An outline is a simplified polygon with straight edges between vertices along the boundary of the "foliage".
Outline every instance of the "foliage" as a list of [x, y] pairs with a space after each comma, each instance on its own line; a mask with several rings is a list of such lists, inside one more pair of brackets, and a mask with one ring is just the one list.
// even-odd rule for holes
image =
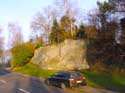
[[66, 15], [62, 17], [60, 21], [61, 22], [61, 26], [66, 32], [70, 31], [70, 17]]
[[75, 19], [70, 17], [71, 16], [65, 15], [61, 17], [60, 23], [61, 27], [66, 33], [66, 38], [72, 38], [73, 36], [73, 25], [75, 21]]
[[85, 26], [81, 23], [77, 33], [76, 36], [78, 38], [83, 39], [85, 36]]
[[56, 72], [58, 71], [54, 70], [46, 70], [41, 68], [37, 65], [29, 63], [26, 65], [21, 67], [15, 68], [15, 72], [16, 71], [23, 73], [28, 74], [39, 77], [46, 77], [55, 73]]
[[[121, 41], [121, 46], [123, 47], [125, 47], [125, 18], [123, 18], [119, 21], [122, 21], [120, 23], [122, 30], [121, 39], [120, 37]], [[125, 49], [125, 48], [124, 48], [124, 49]]]
[[33, 56], [34, 52], [35, 49], [33, 44], [28, 42], [29, 43], [25, 43], [17, 46], [11, 49], [12, 55], [11, 61], [11, 65], [14, 69], [14, 67], [22, 66], [28, 63]]
[[36, 49], [42, 46], [43, 45], [43, 41], [42, 41], [41, 37], [37, 37], [35, 41], [34, 40], [35, 49]]
[[51, 43], [59, 43], [65, 40], [65, 31], [62, 29], [61, 28], [58, 23], [56, 19], [54, 19], [53, 22], [52, 30], [50, 34], [50, 39]]
[[90, 25], [86, 27], [86, 32], [85, 32], [87, 36], [88, 39], [95, 39], [97, 36], [98, 31], [95, 25]]
[[[54, 5], [45, 7], [43, 10], [44, 11], [38, 11], [33, 18], [32, 22], [31, 20], [31, 25], [30, 25], [33, 32], [38, 33], [42, 33], [43, 36], [47, 44], [48, 42], [49, 44], [49, 39], [51, 38], [51, 34], [53, 36], [51, 33], [53, 33], [51, 29], [52, 29], [51, 26], [52, 28], [53, 20], [56, 18], [60, 20], [60, 22], [59, 23], [62, 30], [61, 32], [66, 32], [65, 34], [66, 38], [72, 38], [74, 36], [75, 32], [73, 32], [73, 29], [72, 31], [74, 25], [76, 24], [74, 23], [77, 23], [82, 20], [81, 14], [80, 14], [81, 12], [78, 6], [78, 4], [77, 0], [76, 1], [68, 0], [63, 0], [59, 1], [55, 0]], [[75, 19], [78, 18], [78, 20]]]
[[[112, 17], [113, 12], [116, 6], [114, 6], [113, 2], [108, 2], [104, 1], [106, 2], [97, 3], [98, 5], [99, 10], [97, 15], [90, 16], [96, 16], [98, 20], [96, 20], [98, 23], [98, 25], [97, 24], [94, 24], [87, 27], [86, 32], [88, 38], [89, 38], [88, 42], [89, 40], [87, 51], [87, 59], [89, 63], [93, 68], [94, 64], [98, 63], [98, 61], [103, 64], [107, 66], [105, 67], [113, 67], [120, 68], [121, 70], [125, 68], [124, 58], [125, 56], [125, 51], [124, 49], [119, 42], [123, 40], [121, 39], [124, 34], [122, 33], [121, 37], [118, 35], [120, 34], [119, 30], [122, 30], [118, 27], [120, 26], [115, 19], [115, 18]], [[98, 26], [98, 29], [96, 27]], [[111, 7], [113, 8], [110, 8]], [[100, 67], [101, 69], [101, 66]]]

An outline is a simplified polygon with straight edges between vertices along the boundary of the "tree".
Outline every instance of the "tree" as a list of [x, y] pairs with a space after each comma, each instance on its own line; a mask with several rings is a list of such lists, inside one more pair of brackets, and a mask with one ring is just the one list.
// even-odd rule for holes
[[73, 1], [70, 0], [57, 0], [59, 1], [55, 0], [55, 4], [60, 12], [60, 14], [61, 16], [66, 15], [70, 17], [71, 18], [75, 18], [79, 16], [80, 11], [78, 6], [78, 2], [76, 1], [71, 0]]
[[35, 47], [36, 49], [42, 46], [43, 45], [43, 41], [41, 37], [36, 37], [35, 41], [34, 42]]
[[95, 39], [97, 36], [97, 32], [98, 34], [97, 29], [95, 25], [90, 25], [86, 27], [86, 31], [85, 32], [87, 36], [88, 39]]
[[65, 40], [65, 31], [62, 29], [60, 27], [57, 21], [57, 19], [54, 19], [53, 21], [53, 25], [51, 30], [52, 30], [50, 34], [50, 37], [51, 43], [55, 43], [58, 44], [59, 48], [59, 56], [61, 56], [61, 44], [60, 43]]
[[84, 23], [81, 23], [77, 33], [77, 36], [76, 37], [80, 39], [86, 38], [85, 37], [85, 28], [83, 24]]
[[11, 62], [11, 66], [12, 68], [16, 67], [23, 66], [28, 63], [29, 63], [30, 60], [33, 56], [35, 48], [33, 44], [29, 42], [28, 43], [24, 43], [16, 46], [11, 49], [12, 55]]
[[124, 0], [109, 0], [109, 3], [113, 3], [115, 7], [115, 12], [122, 13], [120, 12], [125, 12], [125, 4]]
[[71, 31], [70, 18], [67, 16], [63, 16], [60, 21], [61, 27], [66, 33], [67, 33], [66, 38], [71, 38], [71, 34], [70, 29]]
[[4, 56], [3, 57], [4, 47], [4, 37], [2, 36], [2, 32], [3, 30], [1, 25], [0, 28], [0, 61], [2, 62], [4, 60], [2, 60]]
[[35, 34], [38, 33], [37, 35], [42, 34], [42, 37], [47, 39], [45, 40], [48, 44], [50, 40], [49, 39], [50, 34], [51, 32], [51, 28], [53, 23], [51, 22], [56, 18], [58, 20], [62, 19], [66, 19], [67, 22], [68, 20], [68, 26], [67, 24], [65, 25], [69, 28], [67, 29], [62, 29], [64, 30], [68, 30], [71, 36], [73, 36], [73, 28], [75, 25], [76, 19], [80, 18], [79, 15], [79, 7], [78, 9], [76, 1], [75, 3], [69, 0], [58, 0], [58, 1], [56, 0], [56, 4], [55, 2], [53, 6], [51, 6], [45, 7], [44, 10], [37, 13], [36, 14], [33, 18], [32, 22], [31, 23], [31, 28], [34, 33], [35, 31]]
[[80, 12], [81, 14], [80, 9], [77, 4], [78, 2], [77, 1], [69, 0], [57, 0], [59, 1], [56, 0], [56, 4], [58, 9], [59, 9], [60, 13], [59, 11], [61, 17], [60, 20], [61, 18], [61, 23], [62, 27], [66, 28], [64, 30], [68, 31], [68, 32], [70, 36], [68, 37], [73, 37], [74, 33], [73, 35], [73, 28], [75, 25], [75, 23], [79, 23], [77, 22], [81, 21], [82, 16], [81, 18], [80, 14], [81, 16]]
[[122, 30], [120, 40], [120, 44], [121, 42], [122, 47], [125, 47], [125, 18], [123, 18], [119, 21], [121, 21], [120, 24], [122, 29], [120, 30]]
[[[115, 4], [113, 2], [105, 1], [103, 2], [99, 3], [101, 2], [97, 2], [98, 8], [99, 10], [98, 17], [100, 21], [102, 34], [102, 36], [105, 40], [106, 36], [105, 35], [107, 31], [107, 20], [109, 20], [112, 13], [113, 14], [115, 10]], [[111, 21], [111, 20], [110, 19], [110, 21]]]
[[37, 13], [34, 17], [31, 23], [31, 27], [32, 31], [39, 34], [39, 33], [43, 35], [42, 37], [46, 39], [46, 41], [45, 39], [46, 43], [49, 43], [49, 36], [51, 31], [52, 21], [55, 17], [56, 19], [57, 14], [58, 14], [56, 9], [50, 6], [49, 6], [45, 8], [44, 9], [44, 10]]
[[4, 39], [2, 35], [2, 31], [3, 31], [2, 27], [0, 25], [0, 51], [4, 50], [3, 49]]
[[9, 43], [9, 48], [14, 47], [18, 45], [23, 43], [23, 36], [21, 30], [21, 26], [17, 23], [11, 22], [9, 23], [8, 24], [9, 36], [8, 40], [9, 38], [8, 45]]
[[65, 15], [65, 16], [62, 17], [61, 20], [60, 19], [62, 30], [63, 28], [66, 32], [70, 31], [70, 18], [69, 17]]
[[[109, 67], [115, 66], [116, 67], [121, 69], [125, 67], [124, 60], [124, 56], [123, 58], [124, 53], [124, 49], [122, 47], [121, 49], [120, 43], [117, 42], [117, 39], [119, 35], [120, 34], [124, 34], [122, 33], [121, 32], [121, 27], [124, 28], [125, 27], [121, 25], [120, 27], [115, 17], [117, 15], [118, 17], [122, 15], [120, 10], [116, 9], [118, 8], [117, 5], [120, 5], [114, 0], [109, 0], [107, 3], [106, 1], [99, 3], [101, 2], [97, 2], [98, 8], [99, 11], [95, 13], [96, 14], [90, 16], [92, 20], [90, 20], [93, 25], [88, 26], [86, 32], [89, 39], [91, 39], [88, 45], [88, 59], [91, 60], [92, 63], [95, 63], [100, 62]], [[96, 25], [96, 21], [99, 25], [99, 26]], [[98, 27], [96, 30], [96, 26]], [[121, 5], [120, 8], [121, 10]], [[119, 13], [117, 12], [120, 11]], [[121, 56], [122, 54], [122, 58]], [[120, 35], [121, 36], [123, 35]]]
[[99, 30], [100, 26], [100, 20], [99, 13], [97, 9], [93, 9], [95, 10], [92, 10], [92, 12], [89, 12], [88, 16], [88, 20], [90, 25], [95, 25]]
[[58, 23], [56, 19], [53, 20], [53, 25], [51, 30], [52, 30], [50, 34], [50, 39], [51, 43], [57, 43], [57, 44], [63, 41], [64, 41], [65, 37], [65, 31], [62, 29], [61, 28]]

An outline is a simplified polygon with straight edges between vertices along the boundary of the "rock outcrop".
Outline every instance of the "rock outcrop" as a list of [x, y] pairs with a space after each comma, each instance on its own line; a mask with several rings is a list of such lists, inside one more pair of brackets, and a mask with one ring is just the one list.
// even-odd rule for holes
[[54, 45], [42, 47], [36, 50], [34, 56], [31, 60], [32, 63], [39, 65], [43, 68], [46, 69], [51, 69], [64, 70], [69, 69], [67, 70], [78, 69], [88, 69], [89, 67], [89, 66], [86, 60], [86, 42], [82, 40], [65, 40], [65, 42], [64, 42], [59, 45]]

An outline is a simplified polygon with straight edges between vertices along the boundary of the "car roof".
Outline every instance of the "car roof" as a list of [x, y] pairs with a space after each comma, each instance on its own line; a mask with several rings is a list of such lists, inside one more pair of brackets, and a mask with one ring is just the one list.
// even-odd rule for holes
[[60, 71], [56, 73], [57, 75], [62, 74], [68, 74], [77, 73], [79, 72], [71, 71]]

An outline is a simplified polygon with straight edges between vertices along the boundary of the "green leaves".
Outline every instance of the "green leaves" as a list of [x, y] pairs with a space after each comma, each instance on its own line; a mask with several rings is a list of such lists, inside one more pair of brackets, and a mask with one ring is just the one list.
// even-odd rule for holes
[[11, 50], [12, 52], [11, 66], [14, 67], [22, 66], [28, 63], [32, 57], [34, 53], [35, 48], [34, 47], [32, 43], [25, 43], [21, 45], [19, 45], [15, 47]]
[[51, 30], [52, 30], [49, 37], [52, 44], [53, 43], [59, 43], [63, 41], [64, 41], [65, 37], [65, 31], [62, 29], [61, 28], [58, 23], [56, 19], [53, 20], [53, 25]]

